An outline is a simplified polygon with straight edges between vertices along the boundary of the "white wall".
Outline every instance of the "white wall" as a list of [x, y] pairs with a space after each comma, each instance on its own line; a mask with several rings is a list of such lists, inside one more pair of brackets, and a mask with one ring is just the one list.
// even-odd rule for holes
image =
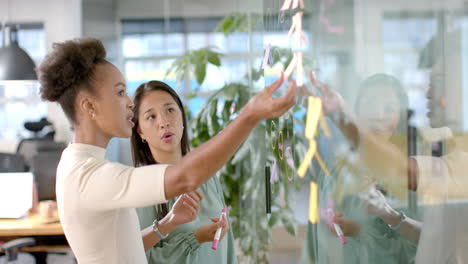
[[[81, 0], [43, 0], [39, 1], [35, 0], [0, 0], [0, 20], [4, 21], [8, 18], [8, 22], [17, 22], [21, 23], [28, 22], [43, 23], [45, 31], [47, 46], [49, 52], [53, 43], [79, 37], [82, 35], [81, 24], [82, 26], [81, 11]], [[70, 125], [68, 121], [59, 106], [54, 103], [49, 103], [48, 108], [49, 113], [48, 117], [54, 124], [57, 130], [56, 139], [60, 141], [64, 141], [68, 142], [71, 138]], [[5, 142], [4, 144], [0, 143], [0, 151], [14, 151], [16, 142]]]

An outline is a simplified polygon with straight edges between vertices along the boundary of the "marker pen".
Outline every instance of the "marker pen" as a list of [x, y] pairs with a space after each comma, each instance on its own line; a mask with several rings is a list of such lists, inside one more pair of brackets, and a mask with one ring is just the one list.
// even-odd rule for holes
[[347, 242], [346, 240], [343, 232], [339, 225], [334, 222], [335, 214], [332, 208], [330, 207], [328, 208], [327, 209], [328, 215], [328, 219], [329, 225], [333, 225], [334, 229], [342, 244], [346, 244]]
[[[216, 250], [218, 245], [222, 230], [222, 227], [219, 227], [216, 231], [214, 239], [212, 245], [212, 249], [215, 250]], [[225, 205], [222, 210], [221, 216], [220, 216], [219, 220], [220, 222], [223, 218], [223, 216], [226, 216], [227, 208], [227, 206]]]
[[335, 231], [339, 238], [342, 244], [346, 244], [347, 242], [343, 233], [343, 232], [338, 224], [334, 223], [333, 223]]

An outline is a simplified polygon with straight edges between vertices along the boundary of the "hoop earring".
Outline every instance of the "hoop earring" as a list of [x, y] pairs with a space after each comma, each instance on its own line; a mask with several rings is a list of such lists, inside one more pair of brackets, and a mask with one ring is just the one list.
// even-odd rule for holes
[[146, 144], [147, 142], [143, 137], [142, 140], [141, 140], [143, 144]]

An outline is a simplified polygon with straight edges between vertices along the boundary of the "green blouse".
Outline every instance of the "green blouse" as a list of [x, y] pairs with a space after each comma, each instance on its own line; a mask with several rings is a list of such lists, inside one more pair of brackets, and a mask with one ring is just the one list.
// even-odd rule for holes
[[[380, 263], [385, 264], [414, 263], [414, 259], [416, 251], [416, 245], [401, 235], [396, 231], [392, 230], [380, 219], [366, 213], [364, 208], [363, 201], [359, 195], [358, 186], [362, 186], [361, 178], [357, 176], [358, 172], [350, 173], [351, 169], [339, 166], [332, 171], [331, 175], [327, 176], [320, 174], [317, 180], [319, 187], [319, 198], [320, 208], [325, 208], [326, 202], [331, 199], [336, 202], [336, 211], [344, 214], [344, 219], [351, 219], [358, 223], [361, 228], [360, 233], [356, 238], [346, 237], [348, 244], [342, 245], [337, 237], [330, 232], [325, 221], [321, 221], [315, 225], [308, 223], [306, 238], [302, 254], [300, 263], [304, 264], [308, 263], [321, 264], [331, 263], [362, 264], [367, 264]], [[359, 173], [366, 173], [362, 171]]]
[[[167, 238], [161, 241], [149, 250], [146, 253], [149, 264], [154, 263], [179, 263], [228, 264], [237, 263], [234, 245], [234, 237], [230, 229], [219, 244], [217, 250], [211, 249], [212, 242], [207, 242], [200, 244], [195, 237], [193, 231], [204, 225], [212, 223], [210, 217], [219, 218], [222, 209], [225, 203], [221, 185], [217, 175], [209, 180], [199, 188], [204, 197], [201, 203], [199, 215], [197, 219], [186, 224], [178, 226]], [[154, 206], [137, 208], [137, 213], [139, 218], [141, 229], [151, 226], [156, 217], [158, 208]], [[171, 208], [176, 199], [169, 200], [169, 208]]]

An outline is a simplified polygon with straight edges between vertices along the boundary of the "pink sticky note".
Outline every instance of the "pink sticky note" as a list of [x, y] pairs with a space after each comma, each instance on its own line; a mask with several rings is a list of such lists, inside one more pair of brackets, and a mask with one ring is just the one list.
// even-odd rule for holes
[[272, 184], [278, 180], [278, 173], [277, 162], [275, 158], [273, 165], [271, 178], [270, 179], [270, 183]]
[[264, 69], [268, 64], [268, 63], [270, 56], [270, 52], [271, 46], [269, 43], [266, 47], [266, 48], [264, 56], [262, 65], [262, 69]]

